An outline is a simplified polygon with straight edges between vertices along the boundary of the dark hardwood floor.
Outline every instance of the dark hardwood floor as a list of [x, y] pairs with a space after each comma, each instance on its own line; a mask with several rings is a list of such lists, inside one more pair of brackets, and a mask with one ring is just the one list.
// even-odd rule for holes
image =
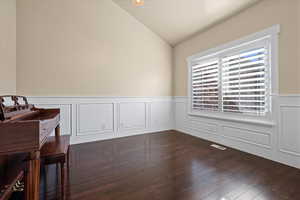
[[[287, 199], [300, 200], [300, 170], [232, 149], [224, 151], [218, 150], [208, 146], [212, 143], [188, 135], [173, 131], [165, 131], [165, 132], [149, 134], [71, 146], [71, 164], [67, 186], [67, 199], [72, 200], [234, 200], [283, 200]], [[56, 165], [49, 167], [42, 176], [41, 195], [42, 199], [47, 200], [59, 199], [59, 182], [56, 177]]]

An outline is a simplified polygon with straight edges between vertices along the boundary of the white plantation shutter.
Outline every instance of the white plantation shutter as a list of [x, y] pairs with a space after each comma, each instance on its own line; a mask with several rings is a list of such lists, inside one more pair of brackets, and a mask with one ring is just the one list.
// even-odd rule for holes
[[264, 115], [268, 111], [267, 108], [268, 105], [267, 100], [268, 79], [267, 74], [267, 58], [268, 56], [267, 49], [264, 47], [244, 51], [230, 56], [223, 57], [221, 62], [222, 74], [222, 108], [224, 112], [229, 112], [246, 113], [258, 115]]
[[208, 60], [208, 61], [195, 64], [192, 67], [192, 88], [191, 86], [192, 92], [192, 109], [199, 110], [218, 110], [219, 106], [219, 65], [218, 60]]
[[269, 36], [261, 38], [225, 48], [210, 54], [206, 54], [201, 57], [196, 55], [191, 57], [189, 61], [190, 92], [189, 90], [190, 104], [189, 109], [196, 114], [202, 114], [199, 112], [211, 111], [215, 111], [227, 113], [239, 113], [251, 115], [269, 117], [271, 110], [270, 98], [271, 86], [271, 40]]

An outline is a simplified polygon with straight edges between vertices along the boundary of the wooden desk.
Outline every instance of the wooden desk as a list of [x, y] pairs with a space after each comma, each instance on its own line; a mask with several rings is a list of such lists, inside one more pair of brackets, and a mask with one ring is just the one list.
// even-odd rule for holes
[[[29, 155], [27, 158], [25, 174], [25, 194], [26, 200], [39, 200], [40, 168], [40, 150], [46, 141], [48, 136], [55, 130], [55, 135], [60, 135], [60, 128], [59, 124], [60, 120], [60, 109], [41, 109], [35, 108], [35, 106], [27, 103], [27, 98], [19, 96], [0, 96], [0, 132], [1, 136], [0, 145], [0, 155], [12, 155], [20, 153], [28, 153]], [[15, 104], [8, 106], [5, 103], [9, 99]]]

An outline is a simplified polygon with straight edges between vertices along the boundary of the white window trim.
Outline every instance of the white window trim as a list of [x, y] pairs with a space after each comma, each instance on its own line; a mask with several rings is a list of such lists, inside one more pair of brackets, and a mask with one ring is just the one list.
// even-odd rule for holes
[[[274, 109], [275, 109], [273, 96], [278, 96], [279, 91], [278, 76], [278, 45], [279, 41], [280, 25], [275, 25], [271, 27], [258, 32], [239, 39], [219, 46], [191, 56], [187, 58], [188, 76], [188, 113], [189, 115], [206, 117], [216, 119], [227, 120], [235, 122], [243, 122], [247, 123], [264, 125], [269, 126], [275, 126]], [[192, 90], [191, 86], [192, 82], [191, 75], [191, 68], [192, 63], [196, 60], [208, 59], [217, 55], [219, 55], [231, 48], [236, 48], [241, 45], [244, 45], [249, 42], [250, 43], [256, 40], [258, 40], [265, 37], [269, 37], [271, 46], [271, 51], [272, 53], [270, 61], [271, 72], [269, 75], [271, 79], [271, 89], [269, 94], [270, 102], [271, 104], [269, 108], [270, 110], [268, 115], [263, 117], [246, 115], [234, 113], [227, 113], [216, 111], [196, 111], [192, 110]]]

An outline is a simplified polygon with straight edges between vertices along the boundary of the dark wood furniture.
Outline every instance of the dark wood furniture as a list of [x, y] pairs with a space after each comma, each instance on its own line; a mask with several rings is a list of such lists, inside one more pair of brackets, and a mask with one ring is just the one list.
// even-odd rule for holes
[[[69, 168], [69, 156], [70, 136], [68, 135], [61, 135], [63, 136], [56, 135], [58, 136], [49, 137], [44, 145], [41, 150], [41, 158], [43, 167], [45, 167], [45, 165], [54, 164], [59, 164], [60, 166], [60, 172], [61, 178], [60, 176], [61, 184], [61, 199], [64, 199], [65, 195], [65, 182], [66, 172]], [[66, 169], [66, 165], [67, 163], [67, 167]]]
[[[60, 109], [39, 109], [34, 107], [34, 105], [28, 103], [27, 98], [20, 96], [0, 96], [0, 156], [9, 157], [21, 153], [26, 153], [26, 159], [25, 166], [26, 171], [22, 168], [12, 174], [8, 177], [3, 177], [7, 180], [12, 180], [14, 181], [9, 181], [0, 186], [1, 190], [5, 190], [3, 200], [5, 195], [10, 193], [11, 187], [14, 183], [16, 179], [20, 179], [20, 177], [24, 176], [26, 185], [25, 199], [30, 200], [39, 200], [40, 166], [40, 150], [53, 130], [55, 129], [56, 135], [59, 135]], [[24, 163], [23, 159], [13, 159], [12, 166], [9, 167], [9, 170], [18, 169], [19, 164], [15, 164], [18, 162]], [[2, 165], [6, 165], [7, 161], [3, 158]], [[11, 106], [6, 104], [10, 101], [14, 103]]]
[[3, 200], [8, 200], [12, 194], [14, 190], [14, 187], [18, 181], [22, 181], [25, 175], [26, 163], [23, 161], [25, 160], [27, 155], [25, 154], [14, 154], [16, 155], [8, 156], [1, 156], [0, 159], [0, 199]]

